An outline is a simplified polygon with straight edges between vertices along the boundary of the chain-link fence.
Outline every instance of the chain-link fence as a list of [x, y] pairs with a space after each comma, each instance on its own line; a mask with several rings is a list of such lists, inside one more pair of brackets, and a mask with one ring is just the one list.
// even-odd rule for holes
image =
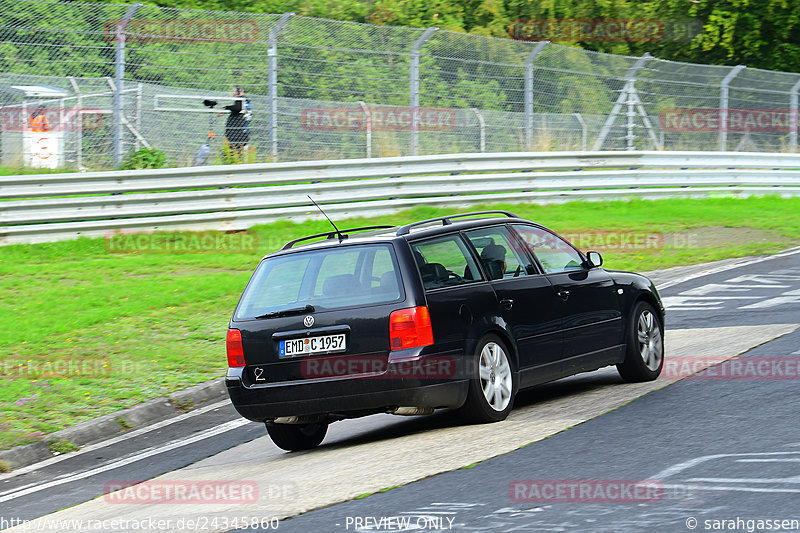
[[[629, 57], [593, 52], [560, 45], [490, 38], [443, 30], [377, 26], [296, 16], [190, 10], [144, 6], [22, 0], [0, 0], [0, 100], [2, 119], [1, 147], [3, 164], [82, 168], [111, 168], [142, 146], [163, 151], [174, 166], [194, 165], [199, 148], [207, 142], [211, 153], [209, 162], [298, 160], [491, 151], [685, 149], [696, 150], [797, 151], [797, 114], [800, 74], [673, 62], [651, 57]], [[223, 150], [233, 86], [240, 85], [252, 107], [246, 152]], [[202, 105], [205, 99], [219, 102], [213, 109]]]

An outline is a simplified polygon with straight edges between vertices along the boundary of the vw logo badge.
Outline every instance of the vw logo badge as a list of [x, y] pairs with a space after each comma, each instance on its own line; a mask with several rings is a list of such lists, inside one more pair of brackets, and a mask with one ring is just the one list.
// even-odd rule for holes
[[303, 323], [304, 325], [309, 328], [313, 326], [315, 321], [313, 316], [309, 315], [308, 315], [304, 318]]

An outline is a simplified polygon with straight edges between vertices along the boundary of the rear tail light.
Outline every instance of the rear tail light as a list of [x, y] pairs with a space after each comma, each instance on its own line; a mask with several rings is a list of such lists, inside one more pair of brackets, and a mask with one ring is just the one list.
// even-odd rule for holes
[[390, 345], [392, 350], [427, 346], [433, 344], [433, 340], [432, 327], [428, 308], [424, 305], [419, 307], [409, 308], [399, 310], [392, 312], [389, 318], [390, 340]]
[[228, 363], [229, 367], [245, 367], [245, 362], [241, 334], [240, 330], [236, 329], [228, 329], [226, 343]]

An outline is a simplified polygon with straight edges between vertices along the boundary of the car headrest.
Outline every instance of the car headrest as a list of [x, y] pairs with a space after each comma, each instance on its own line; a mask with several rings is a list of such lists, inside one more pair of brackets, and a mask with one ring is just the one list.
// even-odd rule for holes
[[335, 297], [348, 295], [358, 290], [359, 285], [356, 276], [352, 274], [342, 274], [328, 277], [323, 284], [323, 295], [328, 296], [335, 296]]
[[437, 283], [444, 283], [450, 278], [446, 268], [442, 264], [436, 263], [427, 263], [420, 266], [419, 269], [424, 284]]
[[505, 261], [507, 251], [505, 247], [495, 244], [491, 244], [482, 249], [481, 255], [481, 259], [488, 260]]

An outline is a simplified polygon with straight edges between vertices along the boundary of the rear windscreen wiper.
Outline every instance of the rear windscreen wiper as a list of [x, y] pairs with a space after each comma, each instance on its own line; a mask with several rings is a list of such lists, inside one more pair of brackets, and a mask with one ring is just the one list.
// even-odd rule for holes
[[256, 319], [264, 319], [273, 318], [298, 314], [314, 312], [316, 308], [311, 304], [305, 306], [296, 308], [291, 308], [273, 312], [267, 313], [254, 317]]

